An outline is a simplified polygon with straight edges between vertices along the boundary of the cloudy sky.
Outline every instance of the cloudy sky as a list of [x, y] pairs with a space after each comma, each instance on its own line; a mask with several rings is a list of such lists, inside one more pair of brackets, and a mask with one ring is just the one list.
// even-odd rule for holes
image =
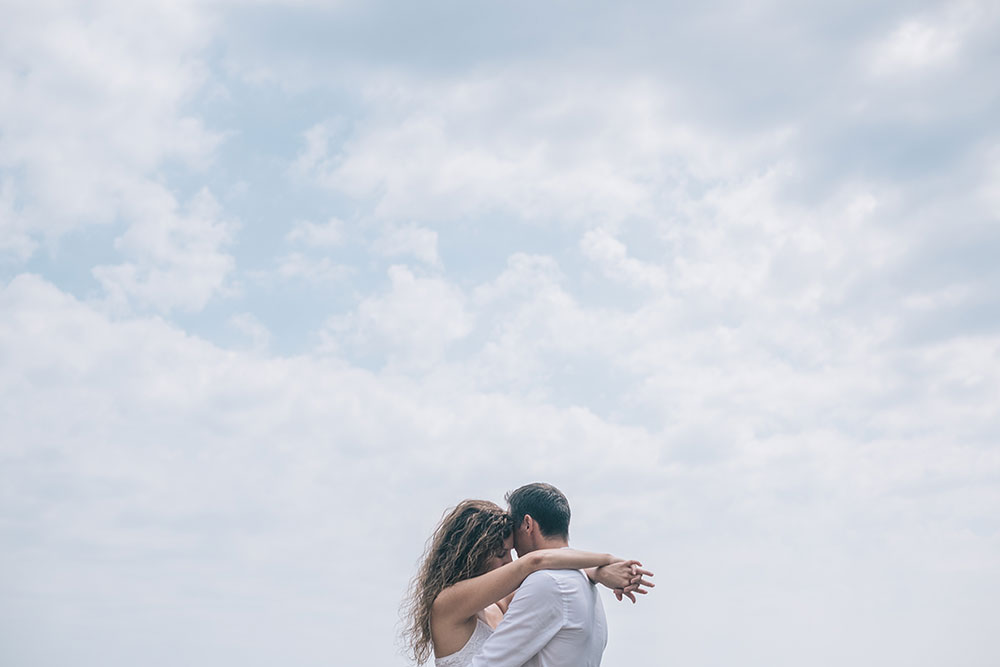
[[574, 508], [572, 544], [641, 559], [657, 573], [658, 589], [634, 607], [605, 598], [611, 631], [605, 666], [996, 665], [1000, 657], [1000, 7], [994, 2], [719, 0], [697, 3], [268, 1], [0, 0], [0, 590], [0, 663], [13, 666], [405, 666], [395, 641], [399, 603], [427, 538], [444, 509], [469, 496], [494, 499], [524, 482], [548, 480], [565, 490]]

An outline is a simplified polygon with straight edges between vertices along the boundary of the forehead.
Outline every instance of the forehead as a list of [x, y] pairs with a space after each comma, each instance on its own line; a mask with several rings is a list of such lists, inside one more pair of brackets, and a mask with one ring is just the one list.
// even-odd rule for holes
[[503, 544], [505, 549], [509, 549], [513, 548], [513, 535], [508, 535], [504, 540]]

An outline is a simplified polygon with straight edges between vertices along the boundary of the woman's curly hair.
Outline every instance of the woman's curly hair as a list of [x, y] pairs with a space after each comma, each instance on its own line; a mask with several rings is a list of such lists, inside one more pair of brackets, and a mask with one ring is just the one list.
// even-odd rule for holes
[[433, 604], [440, 592], [456, 582], [483, 574], [486, 570], [488, 559], [502, 551], [505, 540], [513, 533], [513, 524], [510, 515], [492, 502], [480, 500], [465, 500], [446, 514], [429, 540], [420, 569], [412, 581], [404, 608], [405, 624], [403, 635], [410, 656], [418, 665], [425, 662], [431, 657], [431, 612]]

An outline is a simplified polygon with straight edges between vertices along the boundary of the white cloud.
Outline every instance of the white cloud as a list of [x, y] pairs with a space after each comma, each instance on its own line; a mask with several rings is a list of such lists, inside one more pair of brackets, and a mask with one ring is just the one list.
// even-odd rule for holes
[[39, 2], [5, 7], [6, 19], [0, 29], [0, 169], [19, 174], [14, 194], [21, 202], [22, 228], [34, 239], [52, 240], [79, 226], [111, 221], [157, 183], [153, 172], [169, 159], [195, 166], [206, 165], [221, 137], [205, 129], [200, 120], [184, 112], [184, 105], [205, 81], [205, 70], [198, 57], [210, 34], [211, 19], [189, 2], [151, 2], [140, 5], [108, 0], [99, 3]]
[[876, 50], [874, 65], [876, 71], [890, 73], [898, 70], [917, 69], [942, 65], [954, 59], [958, 51], [960, 43], [960, 35], [954, 28], [911, 19], [897, 28]]
[[332, 218], [324, 223], [316, 223], [308, 221], [298, 221], [286, 236], [286, 240], [293, 243], [301, 243], [308, 246], [317, 247], [330, 247], [339, 245], [343, 241], [344, 231], [344, 222], [336, 218]]
[[251, 313], [239, 313], [229, 318], [229, 325], [236, 330], [244, 335], [249, 341], [252, 350], [259, 352], [266, 351], [269, 346], [272, 337], [271, 333], [264, 324]]
[[[410, 381], [374, 375], [329, 358], [271, 358], [214, 347], [157, 318], [113, 321], [38, 278], [22, 274], [1, 291], [0, 353], [14, 361], [0, 381], [3, 409], [21, 418], [0, 420], [0, 440], [5, 458], [18, 461], [15, 469], [4, 467], [5, 507], [17, 538], [3, 532], [3, 564], [38, 632], [56, 632], [79, 647], [89, 634], [102, 639], [93, 656], [106, 656], [109, 646], [126, 661], [149, 652], [149, 644], [126, 639], [155, 623], [159, 636], [201, 656], [230, 643], [230, 623], [254, 622], [268, 606], [282, 613], [264, 614], [276, 634], [310, 643], [304, 665], [330, 660], [331, 653], [315, 646], [313, 632], [351, 635], [374, 623], [380, 636], [393, 634], [394, 615], [382, 613], [398, 603], [413, 560], [440, 510], [464, 495], [498, 496], [513, 479], [551, 474], [556, 459], [588, 480], [632, 465], [616, 457], [622, 446], [637, 447], [642, 433], [607, 424], [582, 410], [560, 411], [502, 396], [468, 395], [459, 387], [445, 385], [418, 390]], [[342, 580], [336, 572], [366, 563], [387, 573], [378, 590]], [[392, 661], [390, 642], [371, 646], [331, 648], [339, 659], [358, 665], [362, 655]], [[83, 612], [112, 589], [116, 606], [88, 616]], [[348, 548], [362, 535], [374, 536], [375, 552], [362, 555]], [[264, 653], [273, 650], [270, 632], [243, 639]], [[47, 497], [37, 485], [53, 474], [59, 477], [61, 493]], [[337, 602], [342, 594], [366, 600], [349, 613]], [[405, 293], [436, 288], [425, 283], [398, 287]], [[56, 663], [66, 652], [35, 649]], [[48, 544], [45, 559], [25, 557]], [[177, 658], [172, 655], [147, 658], [157, 665]], [[199, 590], [197, 604], [187, 598], [192, 586]], [[538, 452], [549, 452], [545, 461], [529, 462]], [[199, 620], [194, 629], [185, 621], [193, 613]], [[118, 639], [106, 634], [109, 620]]]
[[669, 90], [641, 78], [623, 82], [600, 79], [561, 78], [561, 72], [513, 72], [438, 83], [393, 79], [368, 86], [366, 97], [371, 113], [348, 133], [332, 131], [330, 123], [317, 124], [308, 131], [296, 165], [327, 187], [372, 203], [374, 215], [390, 219], [440, 220], [500, 211], [538, 222], [617, 223], [633, 217], [651, 218], [657, 209], [666, 205], [686, 180], [719, 178], [750, 156], [771, 150], [786, 139], [785, 132], [762, 136], [744, 144], [732, 137], [714, 136], [690, 124], [672, 109]]
[[983, 180], [979, 187], [979, 194], [988, 210], [994, 211], [996, 216], [1000, 218], [1000, 143], [990, 147], [986, 152], [983, 162], [984, 169]]
[[31, 238], [30, 227], [19, 210], [15, 197], [15, 188], [10, 180], [0, 180], [0, 253], [8, 253], [17, 263], [30, 258], [38, 244]]
[[207, 72], [200, 57], [211, 36], [212, 14], [188, 2], [125, 3], [107, 0], [85, 6], [68, 2], [40, 2], [9, 9], [0, 34], [0, 169], [17, 178], [3, 178], [3, 205], [14, 213], [1, 223], [11, 232], [4, 244], [20, 262], [29, 258], [40, 240], [55, 245], [65, 233], [90, 225], [120, 222], [127, 228], [115, 243], [124, 261], [95, 267], [92, 272], [115, 304], [131, 302], [165, 311], [176, 309], [198, 311], [222, 289], [236, 262], [223, 248], [231, 241], [233, 228], [206, 190], [193, 198], [182, 212], [174, 194], [158, 172], [167, 162], [197, 170], [208, 165], [221, 138], [184, 108], [206, 81]]
[[[442, 510], [465, 496], [492, 498], [525, 481], [545, 478], [565, 488], [574, 506], [573, 544], [642, 557], [660, 574], [661, 587], [638, 608], [607, 605], [613, 632], [605, 663], [790, 665], [898, 662], [923, 667], [954, 663], [956, 645], [969, 667], [991, 667], [999, 647], [981, 623], [991, 615], [998, 581], [1000, 338], [996, 260], [997, 160], [992, 91], [994, 9], [982, 2], [900, 17], [892, 7], [844, 23], [843, 6], [816, 7], [807, 18], [788, 2], [721, 7], [741, 20], [718, 21], [719, 9], [635, 7], [626, 18], [544, 8], [528, 30], [430, 4], [414, 14], [414, 41], [385, 33], [388, 8], [368, 3], [348, 12], [214, 3], [43, 2], [6, 5], [0, 31], [0, 246], [0, 360], [0, 563], [10, 604], [0, 604], [0, 642], [8, 662], [42, 665], [201, 664], [400, 665], [390, 646], [396, 607], [422, 545]], [[383, 573], [379, 586], [339, 576], [345, 570]], [[94, 275], [123, 309], [90, 297]], [[240, 293], [198, 313], [235, 283]], [[862, 69], [843, 66], [851, 52], [867, 58]], [[637, 19], [662, 31], [635, 30]]]
[[338, 157], [329, 155], [330, 144], [343, 134], [343, 124], [335, 118], [313, 126], [303, 133], [304, 147], [291, 165], [291, 172], [301, 177], [309, 177], [316, 174], [329, 174], [336, 166]]
[[870, 54], [872, 71], [878, 75], [888, 75], [935, 70], [955, 65], [962, 56], [962, 50], [1000, 16], [995, 7], [988, 2], [967, 2], [944, 4], [937, 11], [909, 17], [897, 25], [891, 33], [873, 47]]
[[135, 221], [114, 244], [130, 260], [118, 265], [95, 267], [92, 272], [105, 289], [112, 303], [123, 303], [130, 299], [166, 311], [176, 308], [193, 311], [202, 310], [210, 298], [225, 288], [227, 279], [235, 266], [235, 259], [223, 250], [232, 240], [234, 225], [220, 218], [222, 213], [216, 201], [206, 189], [195, 196], [183, 212], [176, 210], [177, 205], [172, 195], [158, 186], [145, 188], [145, 196], [130, 203], [127, 213]]
[[472, 330], [473, 320], [466, 307], [466, 298], [460, 290], [443, 279], [418, 276], [405, 266], [391, 266], [387, 272], [391, 284], [387, 293], [366, 297], [351, 314], [333, 318], [329, 325], [328, 346], [337, 350], [345, 344], [386, 357], [391, 365], [406, 368], [425, 369], [439, 362], [450, 345], [467, 335]]
[[[995, 578], [996, 538], [986, 529], [1000, 500], [993, 482], [1000, 458], [969, 437], [985, 437], [999, 385], [995, 339], [942, 345], [909, 356], [921, 369], [916, 383], [892, 357], [853, 353], [859, 338], [845, 339], [825, 368], [775, 364], [762, 329], [673, 336], [649, 371], [654, 382], [641, 389], [669, 418], [664, 432], [615, 423], [579, 406], [560, 407], [498, 391], [478, 391], [445, 368], [417, 380], [360, 370], [335, 357], [271, 357], [217, 348], [159, 319], [112, 320], [36, 277], [22, 275], [0, 291], [0, 352], [10, 363], [0, 382], [3, 409], [20, 418], [0, 420], [0, 442], [9, 461], [2, 474], [11, 533], [4, 533], [4, 566], [37, 630], [89, 645], [88, 636], [110, 643], [126, 661], [148, 654], [150, 644], [126, 639], [153, 624], [165, 643], [177, 642], [197, 655], [232, 661], [230, 625], [267, 621], [273, 633], [307, 643], [302, 664], [318, 664], [331, 656], [315, 636], [392, 635], [394, 608], [422, 543], [442, 509], [465, 495], [498, 498], [507, 488], [534, 478], [561, 484], [573, 501], [575, 543], [639, 555], [658, 571], [662, 588], [694, 618], [675, 618], [664, 598], [651, 597], [634, 610], [608, 609], [619, 641], [672, 620], [672, 633], [653, 642], [655, 650], [691, 651], [677, 634], [705, 633], [702, 605], [738, 608], [758, 625], [721, 621], [731, 635], [751, 644], [760, 627], [796, 625], [802, 606], [827, 600], [837, 631], [806, 629], [815, 642], [866, 631], [870, 616], [845, 622], [858, 594], [884, 591], [865, 608], [889, 636], [929, 630], [954, 613], [986, 613], [993, 599], [966, 593]], [[359, 308], [360, 322], [400, 350], [416, 344], [403, 333], [426, 325], [402, 305], [418, 298], [432, 315], [449, 314], [440, 303], [461, 301], [446, 284], [395, 268], [390, 293]], [[548, 259], [520, 256], [480, 294], [496, 303], [523, 290], [552, 292], [542, 302], [558, 301], [558, 270]], [[391, 665], [393, 653], [386, 643], [358, 648], [337, 644], [338, 659], [360, 664], [371, 655]], [[382, 587], [343, 581], [337, 572], [366, 565], [386, 572]], [[900, 608], [892, 599], [917, 585], [934, 604], [932, 610]], [[243, 641], [259, 655], [272, 655], [271, 633], [250, 633]], [[535, 320], [544, 332], [548, 310], [518, 310], [507, 319]], [[635, 340], [653, 344], [666, 330], [634, 328]], [[107, 590], [115, 591], [116, 606], [86, 614]], [[651, 648], [631, 653], [627, 642], [608, 651], [635, 661]], [[692, 586], [671, 570], [725, 584]], [[946, 575], [962, 595], [926, 584]], [[52, 665], [67, 656], [58, 643], [44, 654]], [[378, 547], [361, 553], [352, 548], [361, 534]], [[446, 332], [416, 333], [432, 337], [464, 335], [468, 325]], [[44, 485], [58, 478], [60, 494], [44, 494]], [[425, 340], [411, 350], [434, 350], [442, 343]], [[344, 595], [361, 600], [347, 609], [336, 602]], [[759, 608], [745, 602], [763, 596], [774, 604]], [[945, 388], [963, 385], [974, 402]], [[48, 559], [29, 558], [44, 543]]]
[[292, 252], [278, 258], [276, 268], [272, 271], [255, 272], [254, 277], [262, 281], [266, 281], [274, 276], [284, 280], [299, 280], [316, 284], [341, 282], [352, 274], [351, 267], [338, 263], [327, 257], [315, 258], [302, 253]]
[[[600, 347], [609, 327], [614, 328], [619, 321], [604, 317], [607, 313], [583, 308], [566, 288], [565, 279], [556, 262], [550, 257], [519, 253], [510, 257], [505, 268], [496, 278], [476, 287], [473, 296], [477, 311], [477, 321], [485, 334], [485, 340], [477, 355], [470, 362], [470, 375], [482, 389], [508, 391], [533, 397], [537, 400], [548, 400], [562, 388], [553, 387], [553, 374], [569, 360], [585, 358], [590, 351]], [[598, 362], [603, 363], [612, 350], [605, 347]]]
[[373, 248], [377, 253], [389, 257], [411, 256], [430, 266], [440, 266], [441, 262], [438, 253], [438, 235], [435, 231], [411, 224], [397, 227], [390, 225], [373, 244]]
[[625, 245], [604, 230], [591, 230], [584, 235], [579, 244], [584, 255], [596, 263], [608, 278], [634, 286], [641, 287], [664, 288], [667, 281], [666, 272], [660, 267], [642, 262], [629, 256]]

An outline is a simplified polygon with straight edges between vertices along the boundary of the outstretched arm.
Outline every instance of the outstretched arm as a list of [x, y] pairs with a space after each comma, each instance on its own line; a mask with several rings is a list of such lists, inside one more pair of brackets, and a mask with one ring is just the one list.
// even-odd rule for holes
[[642, 568], [642, 563], [635, 560], [619, 561], [609, 565], [589, 568], [584, 570], [592, 582], [599, 583], [612, 590], [619, 601], [624, 597], [628, 597], [632, 602], [636, 602], [635, 593], [646, 595], [649, 591], [642, 587], [652, 588], [656, 585], [644, 577], [652, 577], [653, 573]]
[[580, 569], [611, 564], [621, 560], [609, 554], [594, 553], [565, 548], [561, 549], [545, 549], [534, 551], [512, 562], [479, 576], [455, 583], [439, 593], [433, 605], [433, 612], [436, 618], [458, 622], [468, 619], [489, 605], [501, 600], [515, 591], [529, 574], [544, 569]]

